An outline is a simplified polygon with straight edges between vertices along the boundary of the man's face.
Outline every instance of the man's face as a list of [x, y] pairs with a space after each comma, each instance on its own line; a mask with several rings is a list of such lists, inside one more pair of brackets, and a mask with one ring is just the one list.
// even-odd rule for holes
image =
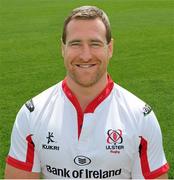
[[66, 42], [65, 46], [62, 42], [62, 54], [64, 58], [64, 62], [67, 73], [68, 78], [69, 78], [78, 84], [84, 87], [89, 87], [93, 85], [99, 81], [103, 76], [107, 74], [107, 68], [109, 60], [112, 56], [112, 40], [108, 45], [106, 39], [106, 30], [105, 26], [101, 20], [97, 18], [93, 20], [71, 20], [67, 26], [67, 31]]

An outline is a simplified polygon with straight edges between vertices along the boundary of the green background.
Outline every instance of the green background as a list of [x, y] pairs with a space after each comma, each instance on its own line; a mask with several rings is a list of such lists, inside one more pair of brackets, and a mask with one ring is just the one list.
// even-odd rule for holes
[[115, 47], [114, 54], [109, 66], [109, 71], [114, 81], [130, 91], [151, 105], [156, 114], [162, 130], [164, 147], [167, 159], [170, 165], [169, 177], [174, 179], [174, 156], [172, 155], [174, 150], [174, 56], [173, 52], [174, 42], [174, 0], [83, 0], [85, 1], [72, 0], [0, 0], [0, 178], [3, 178], [5, 163], [5, 158], [9, 150], [11, 130], [17, 113], [19, 109], [27, 100], [63, 79], [65, 75], [65, 71], [60, 49], [60, 42], [63, 23], [64, 19], [69, 13], [72, 8], [83, 5], [95, 5], [105, 10], [110, 18]]

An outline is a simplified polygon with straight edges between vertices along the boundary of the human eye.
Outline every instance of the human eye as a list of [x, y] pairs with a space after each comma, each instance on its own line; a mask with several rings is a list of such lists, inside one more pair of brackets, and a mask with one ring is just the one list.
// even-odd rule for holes
[[92, 48], [93, 47], [97, 47], [96, 48], [101, 46], [101, 44], [97, 42], [95, 42], [91, 43]]
[[81, 45], [82, 44], [78, 41], [72, 41], [74, 42], [70, 42], [69, 45], [71, 47], [80, 47]]
[[98, 48], [103, 46], [103, 43], [99, 41], [93, 41], [92, 40], [91, 45], [93, 48]]

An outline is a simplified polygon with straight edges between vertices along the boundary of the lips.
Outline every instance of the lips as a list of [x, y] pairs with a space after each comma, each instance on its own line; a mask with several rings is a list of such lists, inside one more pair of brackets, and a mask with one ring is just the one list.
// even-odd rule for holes
[[97, 64], [77, 64], [75, 65], [81, 68], [89, 68], [95, 66]]

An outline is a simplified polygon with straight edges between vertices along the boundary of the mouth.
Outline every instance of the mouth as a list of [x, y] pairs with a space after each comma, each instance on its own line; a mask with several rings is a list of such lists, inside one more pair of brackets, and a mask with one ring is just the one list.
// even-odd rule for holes
[[97, 64], [76, 64], [77, 67], [84, 68], [90, 68], [96, 65]]

